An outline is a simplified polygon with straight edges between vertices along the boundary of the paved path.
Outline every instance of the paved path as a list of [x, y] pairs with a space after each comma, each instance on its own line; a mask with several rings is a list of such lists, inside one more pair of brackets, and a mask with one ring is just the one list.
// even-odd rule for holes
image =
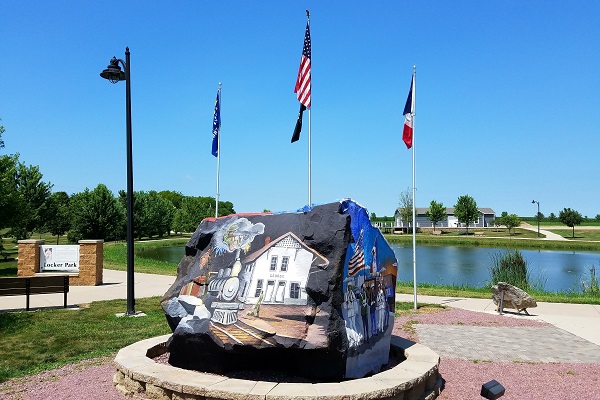
[[[565, 241], [569, 240], [560, 235], [547, 230], [539, 229], [540, 234], [545, 235], [545, 238], [539, 238], [541, 239], [548, 240], [561, 241]], [[537, 227], [527, 224], [522, 224], [518, 227], [525, 229], [536, 232], [537, 233], [538, 231]]]
[[501, 327], [450, 325], [428, 325], [416, 324], [415, 326], [420, 342], [444, 357], [484, 361], [524, 362], [600, 363], [600, 346], [553, 326], [537, 327]]
[[[482, 361], [562, 362], [567, 363], [600, 363], [600, 305], [550, 303], [538, 302], [538, 308], [528, 309], [531, 316], [519, 316], [506, 312], [505, 318], [532, 318], [552, 325], [541, 327], [491, 327], [481, 326], [416, 324], [415, 328], [421, 342], [435, 351], [441, 356]], [[496, 307], [491, 300], [432, 296], [418, 296], [418, 302], [440, 304], [452, 307], [498, 315]], [[397, 294], [396, 301], [414, 301], [413, 295]]]
[[[88, 303], [94, 301], [116, 299], [127, 299], [127, 275], [125, 271], [120, 271], [103, 269], [103, 284], [98, 286], [70, 286], [68, 295], [67, 304], [71, 306]], [[136, 272], [134, 275], [134, 298], [140, 298], [164, 295], [175, 280], [175, 276], [167, 276], [161, 275], [140, 273]], [[39, 294], [30, 296], [30, 307], [33, 309], [54, 307], [52, 308], [62, 307], [63, 303], [63, 293], [55, 294]], [[24, 310], [26, 302], [25, 296], [18, 296], [0, 297], [0, 311], [17, 311]]]
[[[537, 302], [538, 308], [528, 309], [532, 318], [549, 323], [574, 335], [600, 346], [600, 305], [555, 303]], [[491, 299], [453, 298], [455, 297], [423, 296], [419, 295], [417, 299], [419, 303], [429, 303], [440, 304], [472, 311], [484, 312], [492, 314], [497, 314], [496, 307]], [[396, 294], [396, 301], [408, 301], [412, 302], [414, 298], [412, 294]], [[506, 317], [510, 317], [509, 313]]]

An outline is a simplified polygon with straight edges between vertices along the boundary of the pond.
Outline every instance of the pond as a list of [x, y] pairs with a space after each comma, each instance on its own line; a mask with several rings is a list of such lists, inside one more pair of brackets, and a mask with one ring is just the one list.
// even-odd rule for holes
[[[490, 278], [489, 269], [492, 265], [492, 257], [496, 254], [507, 250], [496, 248], [445, 246], [417, 246], [417, 282], [421, 283], [465, 285], [480, 287], [486, 285]], [[527, 261], [531, 282], [535, 283], [539, 282], [546, 291], [581, 291], [581, 277], [589, 277], [589, 269], [594, 265], [597, 269], [600, 265], [600, 252], [533, 250], [520, 250]], [[391, 244], [398, 260], [398, 279], [404, 281], [412, 281], [413, 273], [413, 266], [412, 245], [399, 245]], [[161, 247], [141, 251], [138, 255], [142, 257], [177, 263], [184, 257], [184, 247]]]
[[[489, 269], [493, 264], [493, 256], [506, 251], [505, 249], [495, 248], [444, 246], [416, 246], [417, 264], [417, 282], [440, 284], [466, 285], [480, 287], [485, 286], [490, 279]], [[581, 280], [584, 276], [589, 277], [589, 269], [593, 266], [599, 267], [600, 261], [600, 252], [562, 251], [540, 250], [520, 250], [527, 263], [531, 284], [540, 283], [545, 291], [581, 291]], [[413, 261], [412, 246], [392, 245], [399, 264], [398, 270], [399, 280], [406, 281], [412, 281], [413, 273]]]

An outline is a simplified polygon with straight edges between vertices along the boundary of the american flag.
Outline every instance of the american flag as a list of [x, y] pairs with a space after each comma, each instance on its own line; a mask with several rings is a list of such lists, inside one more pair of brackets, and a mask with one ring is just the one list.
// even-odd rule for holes
[[356, 241], [354, 253], [348, 262], [348, 275], [352, 276], [356, 275], [359, 271], [363, 270], [365, 266], [364, 262], [365, 262], [364, 248], [363, 237], [363, 230], [361, 230], [358, 240]]
[[294, 92], [297, 94], [297, 98], [306, 108], [310, 108], [311, 104], [311, 44], [309, 22], [307, 22], [304, 41], [302, 56]]

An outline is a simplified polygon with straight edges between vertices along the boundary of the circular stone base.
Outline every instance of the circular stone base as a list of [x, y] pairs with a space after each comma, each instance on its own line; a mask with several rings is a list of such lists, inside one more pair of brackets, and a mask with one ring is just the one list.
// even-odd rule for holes
[[427, 347], [396, 336], [391, 337], [391, 351], [402, 354], [407, 359], [394, 367], [368, 377], [328, 383], [293, 383], [260, 381], [229, 378], [225, 376], [183, 369], [167, 365], [156, 363], [152, 358], [168, 352], [165, 343], [171, 335], [166, 335], [140, 341], [120, 350], [115, 359], [117, 371], [114, 377], [115, 388], [124, 395], [131, 396], [137, 393], [144, 393], [146, 398], [174, 400], [235, 399], [262, 400], [304, 399], [366, 400], [371, 399], [418, 399], [429, 400], [434, 399], [439, 395], [442, 381], [438, 374], [439, 356]]

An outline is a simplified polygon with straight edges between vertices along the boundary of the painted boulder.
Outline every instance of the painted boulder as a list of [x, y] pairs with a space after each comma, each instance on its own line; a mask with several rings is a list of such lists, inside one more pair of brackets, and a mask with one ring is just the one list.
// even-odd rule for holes
[[393, 252], [379, 230], [371, 225], [366, 209], [349, 199], [291, 213], [234, 215], [202, 221], [186, 246], [185, 255], [179, 265], [177, 278], [161, 302], [173, 334], [168, 343], [170, 364], [179, 367], [217, 373], [245, 370], [268, 369], [317, 380], [330, 380], [361, 377], [378, 371], [388, 362], [391, 334], [394, 318], [394, 293], [397, 271], [397, 263]]

